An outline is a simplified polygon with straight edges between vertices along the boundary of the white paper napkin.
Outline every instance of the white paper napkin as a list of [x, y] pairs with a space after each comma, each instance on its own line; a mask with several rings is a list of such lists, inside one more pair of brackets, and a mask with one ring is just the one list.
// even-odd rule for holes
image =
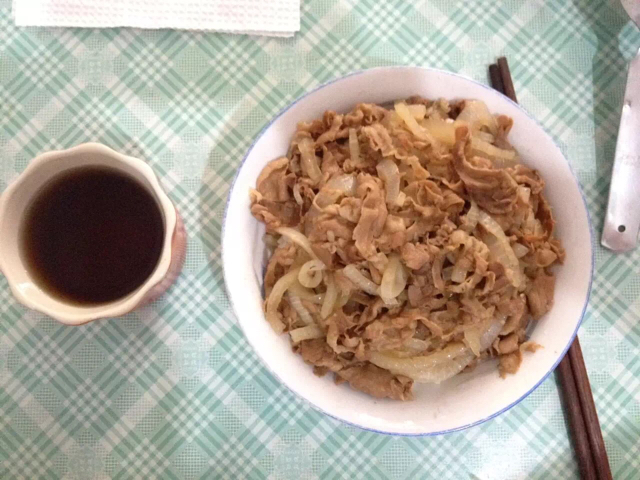
[[165, 28], [195, 30], [207, 30], [243, 34], [279, 36], [292, 36], [300, 27], [300, 0], [13, 0], [13, 15], [17, 26], [99, 27], [132, 27], [152, 29]]

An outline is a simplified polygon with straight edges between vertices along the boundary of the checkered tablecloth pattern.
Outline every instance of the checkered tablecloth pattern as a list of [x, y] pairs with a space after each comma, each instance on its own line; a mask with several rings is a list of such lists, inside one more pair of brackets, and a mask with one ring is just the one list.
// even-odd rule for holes
[[[155, 304], [122, 318], [71, 329], [21, 307], [11, 297], [5, 279], [0, 276], [0, 479], [203, 479], [426, 478], [475, 479], [576, 478], [577, 471], [553, 375], [520, 404], [492, 421], [463, 432], [432, 438], [403, 438], [378, 435], [342, 425], [303, 404], [267, 372], [242, 336], [224, 291], [220, 255], [221, 220], [230, 182], [252, 139], [277, 112], [299, 96], [326, 81], [351, 71], [380, 65], [413, 64], [452, 70], [486, 82], [486, 66], [501, 54], [509, 58], [520, 103], [540, 120], [565, 152], [582, 182], [596, 230], [603, 221], [627, 64], [640, 45], [640, 34], [616, 0], [415, 0], [303, 0], [301, 32], [289, 40], [178, 31], [103, 30], [16, 28], [11, 20], [10, 0], [0, 0], [0, 190], [4, 189], [37, 153], [90, 141], [101, 142], [121, 152], [145, 159], [153, 166], [183, 216], [190, 237], [185, 270], [174, 287]], [[580, 335], [615, 479], [640, 479], [640, 252], [614, 255], [596, 245], [597, 268], [591, 302]]]

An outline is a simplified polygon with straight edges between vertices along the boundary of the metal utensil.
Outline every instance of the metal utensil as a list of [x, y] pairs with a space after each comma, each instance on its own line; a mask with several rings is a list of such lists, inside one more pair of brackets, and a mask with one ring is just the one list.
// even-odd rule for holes
[[[636, 56], [631, 62], [629, 68], [617, 141], [606, 216], [601, 241], [602, 245], [616, 252], [630, 251], [636, 247], [640, 225], [640, 49]], [[622, 4], [633, 21], [640, 27], [640, 2], [636, 0], [622, 0]]]

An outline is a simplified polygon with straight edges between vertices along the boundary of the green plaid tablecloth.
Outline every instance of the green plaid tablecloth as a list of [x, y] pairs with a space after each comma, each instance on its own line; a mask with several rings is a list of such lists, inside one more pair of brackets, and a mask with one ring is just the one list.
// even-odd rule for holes
[[[0, 479], [129, 479], [206, 479], [419, 478], [458, 479], [575, 478], [577, 471], [553, 375], [524, 401], [496, 419], [462, 432], [433, 438], [399, 438], [371, 433], [342, 425], [302, 403], [266, 371], [241, 334], [224, 291], [220, 253], [221, 222], [229, 185], [251, 140], [278, 111], [299, 96], [326, 81], [355, 70], [381, 65], [414, 64], [452, 70], [486, 82], [486, 66], [502, 53], [509, 58], [520, 104], [535, 115], [562, 147], [582, 182], [596, 231], [602, 224], [628, 61], [640, 45], [640, 34], [616, 0], [425, 0], [416, 2], [369, 0], [302, 0], [302, 30], [289, 40], [203, 33], [166, 31], [16, 28], [12, 21], [9, 0], [0, 2], [0, 191], [6, 187], [37, 153], [90, 141], [101, 142], [121, 152], [145, 159], [153, 166], [184, 218], [190, 236], [185, 270], [174, 287], [157, 303], [125, 317], [71, 329], [21, 307], [12, 299], [6, 281], [0, 275]], [[618, 479], [640, 479], [640, 251], [615, 256], [596, 244], [597, 269], [590, 306], [580, 336], [614, 476]]]

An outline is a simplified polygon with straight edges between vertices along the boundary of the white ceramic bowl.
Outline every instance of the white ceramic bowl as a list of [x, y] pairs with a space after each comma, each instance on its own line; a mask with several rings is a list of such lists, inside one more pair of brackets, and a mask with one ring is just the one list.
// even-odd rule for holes
[[[485, 421], [507, 410], [531, 393], [553, 370], [573, 341], [587, 305], [593, 268], [593, 255], [591, 231], [587, 209], [577, 181], [561, 151], [535, 120], [516, 104], [486, 86], [452, 73], [417, 67], [383, 67], [356, 73], [329, 83], [304, 96], [285, 109], [260, 133], [244, 159], [231, 190], [223, 227], [223, 262], [226, 287], [239, 322], [249, 342], [270, 371], [287, 387], [321, 411], [350, 424], [378, 432], [409, 435], [428, 435], [456, 431]], [[414, 385], [414, 401], [404, 402], [376, 399], [353, 390], [345, 384], [336, 387], [330, 374], [319, 379], [298, 355], [293, 353], [286, 335], [277, 336], [263, 317], [261, 290], [262, 274], [266, 259], [263, 241], [264, 227], [250, 215], [249, 190], [254, 187], [259, 173], [268, 162], [286, 153], [298, 121], [319, 118], [326, 109], [345, 112], [359, 102], [383, 103], [417, 94], [429, 98], [469, 98], [483, 100], [492, 112], [506, 114], [515, 120], [510, 140], [520, 153], [524, 163], [538, 170], [546, 182], [545, 192], [554, 211], [557, 222], [557, 233], [567, 250], [566, 263], [558, 269], [554, 307], [534, 327], [531, 339], [545, 347], [534, 354], [526, 354], [519, 372], [504, 379], [499, 378], [495, 362], [487, 362], [469, 373], [461, 374], [439, 385]]]

